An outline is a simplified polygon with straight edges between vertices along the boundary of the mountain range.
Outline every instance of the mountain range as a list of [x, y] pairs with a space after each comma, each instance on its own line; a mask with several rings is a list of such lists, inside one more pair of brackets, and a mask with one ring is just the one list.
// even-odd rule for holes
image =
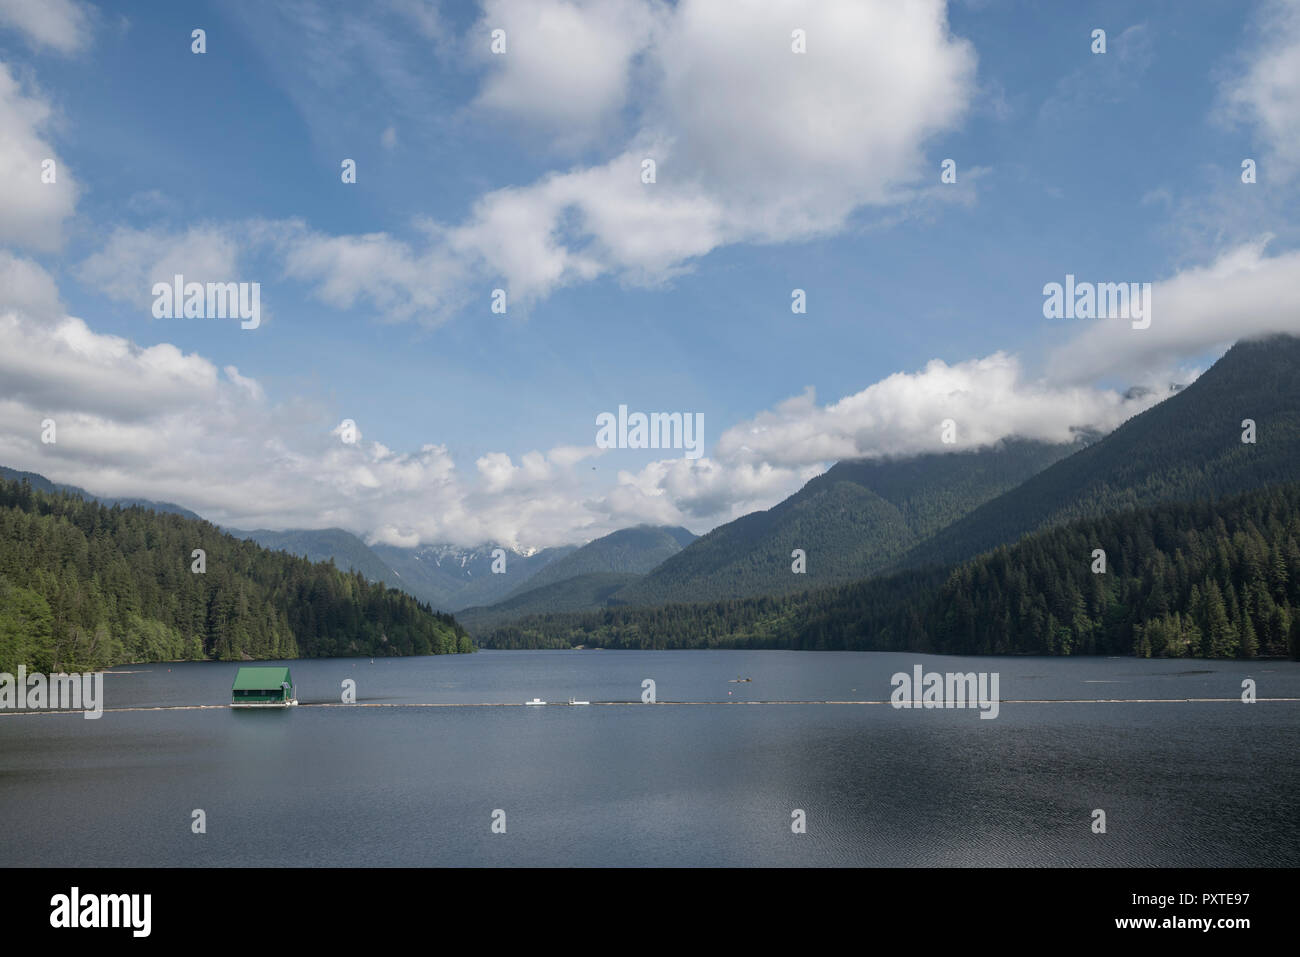
[[1213, 502], [1164, 503], [1044, 529], [955, 566], [912, 569], [792, 595], [646, 607], [619, 606], [576, 614], [537, 614], [503, 624], [479, 637], [481, 646], [505, 648], [762, 648], [909, 652], [931, 654], [1121, 655], [1207, 658], [1300, 657], [1300, 483], [1283, 483]]
[[[356, 534], [340, 528], [275, 530], [224, 528], [224, 532], [274, 551], [281, 551], [316, 562], [331, 561], [342, 570], [359, 572], [367, 581], [381, 583], [409, 594], [436, 609], [457, 612], [468, 607], [490, 605], [525, 590], [590, 574], [621, 574], [620, 585], [647, 572], [696, 538], [687, 529], [640, 526], [622, 530], [582, 546], [568, 545], [529, 551], [493, 544], [467, 548], [443, 544], [408, 548], [379, 544], [370, 547]], [[152, 511], [203, 521], [200, 515], [178, 505], [145, 499], [97, 496], [81, 488], [53, 482], [42, 475], [0, 466], [0, 479], [27, 483], [34, 489], [50, 493], [65, 493], [110, 507], [140, 506]], [[494, 554], [498, 548], [504, 552], [504, 571], [494, 572], [492, 567], [501, 567]], [[590, 608], [595, 598], [580, 604]]]
[[[346, 529], [227, 531], [267, 548], [334, 564], [456, 614], [464, 626], [487, 643], [549, 642], [590, 626], [590, 612], [615, 614], [642, 627], [634, 610], [697, 603], [777, 600], [774, 606], [794, 615], [799, 594], [831, 594], [836, 586], [863, 585], [873, 595], [871, 581], [935, 588], [934, 575], [1040, 532], [1169, 503], [1207, 502], [1274, 486], [1300, 476], [1300, 338], [1276, 336], [1237, 344], [1195, 382], [1106, 435], [1082, 434], [1072, 443], [1055, 444], [1012, 438], [983, 449], [838, 463], [773, 508], [743, 516], [698, 538], [684, 528], [641, 526], [616, 531], [592, 542], [525, 552], [503, 546], [370, 546]], [[170, 503], [101, 498], [74, 487], [56, 485], [40, 475], [0, 468], [0, 477], [26, 480], [38, 490], [71, 494], [107, 505], [133, 505], [197, 519], [194, 513]], [[792, 566], [796, 548], [803, 554], [803, 572]]]
[[[835, 545], [833, 559], [900, 573], [889, 580], [868, 579], [848, 600], [892, 607], [888, 594], [876, 594], [872, 589], [934, 588], [936, 581], [921, 573], [968, 560], [1036, 532], [1174, 502], [1215, 502], [1234, 495], [1277, 487], [1300, 476], [1300, 338], [1281, 335], [1235, 345], [1195, 382], [1096, 441], [1082, 443], [1075, 451], [1012, 442], [974, 455], [925, 456], [902, 463], [840, 463], [777, 507], [714, 530], [646, 576], [613, 591], [602, 601], [607, 617], [601, 625], [598, 615], [562, 614], [521, 616], [513, 628], [503, 616], [483, 616], [498, 631], [475, 633], [484, 644], [545, 646], [561, 635], [583, 645], [617, 619], [614, 641], [663, 628], [663, 616], [637, 615], [637, 607], [664, 606], [675, 597], [696, 602], [742, 601], [750, 593], [737, 568], [766, 583], [788, 562], [788, 547], [799, 540], [780, 536], [784, 525], [795, 525], [801, 505], [812, 513], [802, 526], [828, 534], [840, 517], [850, 532], [845, 544]], [[997, 463], [1009, 470], [1016, 455], [1029, 455], [1045, 465], [1008, 489], [977, 503], [978, 493], [993, 483], [976, 481], [964, 515], [953, 485], [962, 478], [962, 463]], [[797, 590], [767, 585], [736, 614], [748, 629], [763, 603]], [[763, 640], [790, 635], [805, 608], [796, 602], [774, 603], [788, 619], [771, 625]], [[885, 561], [864, 547], [882, 535], [914, 538], [909, 547], [888, 547]], [[953, 503], [946, 511], [912, 507], [922, 522], [906, 524], [899, 503], [936, 501]], [[886, 502], [893, 493], [894, 512], [837, 479], [855, 478]], [[844, 502], [871, 502], [878, 524], [862, 519], [871, 506], [855, 512]], [[808, 593], [824, 597], [811, 573], [817, 551], [809, 551]], [[685, 619], [712, 620], [674, 605], [672, 613]], [[729, 627], [713, 622], [703, 631], [714, 638]], [[673, 575], [678, 583], [653, 590], [650, 586]], [[716, 543], [724, 545], [714, 559], [705, 555]], [[732, 575], [728, 584], [712, 588], [721, 575]]]

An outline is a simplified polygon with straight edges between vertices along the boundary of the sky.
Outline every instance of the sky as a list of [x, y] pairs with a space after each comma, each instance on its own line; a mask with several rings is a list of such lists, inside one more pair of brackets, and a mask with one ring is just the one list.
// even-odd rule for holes
[[[1296, 0], [1047, 4], [993, 0], [482, 0], [131, 2], [0, 0], [0, 462], [102, 493], [176, 501], [225, 526], [350, 529], [371, 543], [542, 546], [582, 542], [639, 522], [708, 529], [779, 501], [840, 459], [983, 447], [1012, 435], [1067, 442], [1082, 429], [1109, 430], [1188, 383], [1239, 337], [1300, 329], [1300, 6]], [[156, 283], [257, 283], [257, 328], [232, 318], [158, 317]], [[681, 448], [607, 448], [598, 443], [598, 416], [679, 412], [703, 423], [700, 455]], [[1045, 287], [1067, 279], [1149, 289], [1149, 325], [1113, 310], [1098, 318], [1047, 318]]]

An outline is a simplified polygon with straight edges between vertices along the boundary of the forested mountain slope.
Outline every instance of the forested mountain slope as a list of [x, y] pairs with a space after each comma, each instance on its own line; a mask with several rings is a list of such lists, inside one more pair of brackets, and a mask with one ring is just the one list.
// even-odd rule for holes
[[[900, 568], [959, 561], [1044, 527], [1159, 502], [1217, 498], [1300, 478], [1300, 337], [1274, 336], [1259, 341], [1238, 343], [1188, 388], [1130, 420], [1104, 438], [1057, 463], [963, 517], [913, 549], [895, 565]], [[1243, 443], [1244, 419], [1255, 422], [1255, 443]]]
[[229, 528], [228, 532], [237, 537], [252, 540], [264, 548], [283, 551], [303, 557], [312, 562], [332, 561], [342, 570], [359, 572], [369, 581], [381, 582], [392, 588], [406, 591], [420, 598], [411, 588], [406, 587], [400, 576], [377, 556], [371, 548], [355, 535], [343, 529], [335, 528], [315, 530], [295, 529], [276, 531], [262, 529], [247, 531]]
[[[138, 507], [113, 508], [67, 493], [38, 491], [26, 483], [0, 482], [0, 671], [12, 672], [20, 664], [39, 671], [96, 669], [122, 662], [199, 658], [284, 658], [339, 655], [398, 655], [472, 651], [469, 637], [449, 615], [436, 614], [413, 598], [327, 564], [317, 564], [232, 537], [207, 522]], [[205, 551], [203, 574], [193, 572], [195, 549]]]
[[[912, 547], [971, 510], [1016, 485], [1072, 452], [1076, 446], [1009, 439], [994, 447], [967, 452], [935, 453], [912, 458], [840, 462], [771, 509], [746, 515], [704, 535], [643, 578], [622, 589], [611, 600], [636, 606], [681, 601], [717, 600], [764, 594], [785, 594], [827, 584], [863, 578], [890, 565]], [[792, 573], [792, 550], [801, 548], [806, 554], [806, 574]]]
[[[735, 647], [916, 651], [955, 654], [1086, 654], [1225, 657], [1300, 656], [1300, 484], [1288, 483], [1217, 502], [1163, 504], [1048, 529], [949, 569], [911, 570], [848, 585], [794, 595], [644, 608], [612, 608], [598, 614], [533, 616], [502, 627], [480, 638], [487, 647], [569, 647], [575, 645], [642, 648]], [[1106, 571], [1095, 573], [1097, 548], [1106, 552]]]

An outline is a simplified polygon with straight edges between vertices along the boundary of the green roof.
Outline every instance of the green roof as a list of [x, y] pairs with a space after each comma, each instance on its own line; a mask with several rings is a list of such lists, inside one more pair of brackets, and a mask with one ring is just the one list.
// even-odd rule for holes
[[292, 685], [289, 667], [240, 667], [235, 678], [232, 690], [280, 690], [282, 683], [286, 682]]

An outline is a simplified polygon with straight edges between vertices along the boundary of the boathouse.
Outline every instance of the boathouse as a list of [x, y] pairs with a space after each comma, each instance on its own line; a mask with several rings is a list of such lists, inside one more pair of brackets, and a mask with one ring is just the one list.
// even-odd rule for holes
[[289, 667], [239, 667], [232, 689], [232, 706], [260, 706], [275, 705], [286, 706], [297, 702], [293, 694], [293, 684]]

